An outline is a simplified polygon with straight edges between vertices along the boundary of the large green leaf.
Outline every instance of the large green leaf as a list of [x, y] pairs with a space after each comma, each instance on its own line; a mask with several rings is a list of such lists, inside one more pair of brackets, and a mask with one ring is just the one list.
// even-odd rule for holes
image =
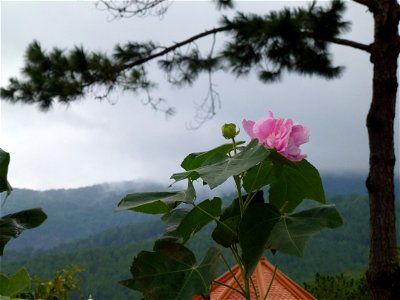
[[25, 229], [29, 229], [34, 228], [40, 225], [48, 216], [39, 208], [34, 208], [7, 215], [0, 218], [0, 255], [3, 255], [4, 248], [7, 243], [10, 239], [18, 237]]
[[5, 191], [7, 192], [7, 196], [11, 193], [12, 189], [7, 179], [8, 169], [9, 164], [10, 160], [10, 154], [4, 151], [0, 148], [0, 192], [4, 192]]
[[185, 172], [172, 174], [171, 178], [177, 182], [189, 178], [193, 180], [201, 177], [205, 183], [209, 185], [211, 189], [215, 188], [224, 182], [230, 177], [241, 173], [263, 161], [269, 154], [269, 152], [263, 145], [259, 144], [257, 140], [252, 140], [242, 151], [233, 157], [229, 157], [220, 153], [216, 153], [208, 158], [200, 167]]
[[131, 269], [133, 278], [122, 282], [126, 287], [137, 290], [143, 293], [145, 299], [182, 300], [192, 299], [192, 295], [203, 294], [208, 294], [211, 283], [217, 276], [219, 266], [218, 262], [220, 254], [219, 250], [215, 248], [210, 248], [202, 262], [197, 264], [194, 254], [187, 248], [181, 244], [166, 240], [157, 241], [153, 252], [143, 251], [134, 259]]
[[177, 210], [173, 210], [169, 213], [163, 216], [162, 218], [168, 225], [167, 231], [167, 235], [177, 236], [182, 238], [184, 243], [195, 233], [202, 229], [206, 225], [220, 216], [221, 212], [221, 198], [216, 197], [211, 200], [207, 199], [195, 206], [190, 210], [183, 209]]
[[206, 161], [211, 157], [218, 153], [225, 155], [226, 155], [233, 150], [233, 144], [224, 144], [222, 145], [217, 147], [209, 151], [196, 153], [192, 153], [185, 157], [185, 158], [181, 164], [182, 168], [186, 170], [187, 171], [195, 169], [201, 167], [205, 161]]
[[176, 230], [183, 218], [191, 211], [191, 207], [187, 207], [185, 208], [176, 208], [167, 213], [163, 215], [162, 215], [161, 219], [166, 225], [166, 235], [168, 235]]
[[243, 186], [247, 193], [249, 193], [258, 190], [267, 185], [273, 183], [273, 176], [274, 166], [272, 162], [268, 159], [249, 169], [245, 174], [243, 178]]
[[3, 296], [14, 297], [21, 293], [26, 291], [29, 290], [31, 283], [31, 279], [26, 269], [23, 268], [15, 273], [14, 275], [10, 276], [9, 277], [2, 274], [0, 274], [0, 295]]
[[302, 256], [303, 251], [306, 243], [312, 235], [325, 228], [336, 228], [343, 224], [343, 221], [339, 213], [334, 205], [324, 205], [318, 207], [306, 210], [301, 212], [288, 215], [283, 215], [275, 225], [266, 244], [266, 248], [269, 249], [278, 250], [288, 254]]
[[310, 163], [307, 160], [303, 159], [303, 160], [299, 162], [296, 164], [300, 169], [300, 171], [304, 177], [306, 177], [308, 184], [308, 188], [307, 195], [308, 199], [315, 200], [322, 203], [325, 203], [325, 192], [323, 186], [321, 177], [317, 169]]
[[229, 247], [234, 244], [237, 244], [239, 241], [238, 234], [238, 230], [241, 219], [239, 215], [231, 217], [230, 217], [219, 223], [213, 231], [212, 236], [213, 240], [224, 247]]
[[283, 212], [291, 212], [305, 199], [311, 199], [325, 204], [325, 196], [320, 176], [318, 172], [310, 163], [303, 159], [302, 161], [293, 165], [286, 164], [282, 166], [281, 172], [271, 185], [269, 192], [269, 201], [276, 206]]
[[173, 209], [179, 204], [183, 202], [188, 203], [192, 203], [196, 196], [194, 188], [192, 183], [189, 179], [188, 188], [185, 190], [173, 192], [158, 192], [136, 193], [127, 194], [117, 205], [116, 211], [131, 210], [151, 214], [160, 214], [169, 212]]
[[241, 221], [239, 199], [235, 197], [232, 201], [230, 205], [224, 208], [221, 215], [219, 219], [220, 222], [217, 225], [212, 234], [214, 241], [223, 246], [228, 247], [232, 245], [238, 243], [238, 227]]
[[250, 277], [253, 271], [264, 251], [274, 225], [278, 222], [281, 216], [280, 213], [274, 205], [262, 203], [264, 204], [255, 204], [247, 209], [241, 221], [239, 228], [239, 240], [242, 251], [242, 257], [246, 272], [246, 276]]
[[[238, 230], [241, 219], [240, 212], [239, 198], [235, 198], [228, 207], [224, 208], [217, 225], [212, 234], [212, 238], [219, 244], [225, 247], [228, 247], [239, 242], [238, 234]], [[245, 201], [248, 197], [252, 199], [249, 207], [257, 203], [264, 203], [263, 191], [258, 191], [256, 194], [252, 193], [248, 195], [243, 195], [243, 201]]]

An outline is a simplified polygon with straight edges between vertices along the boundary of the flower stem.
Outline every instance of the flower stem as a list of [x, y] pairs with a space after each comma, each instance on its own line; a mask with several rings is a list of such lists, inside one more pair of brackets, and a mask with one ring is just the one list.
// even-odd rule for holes
[[249, 279], [251, 283], [255, 293], [256, 299], [257, 300], [259, 300], [259, 297], [258, 292], [256, 288], [255, 284], [251, 276]]
[[264, 300], [266, 300], [267, 299], [271, 289], [273, 282], [275, 278], [278, 266], [276, 265], [274, 269], [273, 275], [267, 291], [265, 295]]
[[220, 255], [224, 263], [227, 267], [230, 273], [234, 279], [238, 286], [242, 292], [241, 293], [244, 297], [245, 293], [245, 291], [240, 283], [233, 272], [226, 260], [222, 253]]
[[216, 282], [215, 283], [226, 287], [235, 291], [240, 294], [244, 297], [245, 297], [245, 294], [239, 290], [233, 287], [222, 282], [220, 282], [215, 280], [212, 282]]
[[246, 274], [244, 265], [238, 251], [236, 243], [231, 246], [231, 250], [237, 262], [241, 272], [243, 281], [245, 286], [245, 293], [244, 297], [248, 300], [251, 300], [250, 295], [250, 290], [249, 281], [246, 277]]
[[228, 230], [234, 234], [234, 235], [238, 234], [234, 231], [228, 226], [224, 223], [222, 222], [214, 216], [209, 213], [203, 209], [199, 206], [194, 204], [193, 202], [192, 205], [211, 218], [219, 224], [223, 226]]
[[[241, 217], [243, 217], [245, 209], [241, 190], [241, 175], [235, 175], [237, 176], [233, 176], [237, 191], [238, 195], [239, 202], [240, 212]], [[237, 155], [237, 146], [236, 142], [234, 138], [232, 138], [232, 142], [233, 146], [234, 155]]]

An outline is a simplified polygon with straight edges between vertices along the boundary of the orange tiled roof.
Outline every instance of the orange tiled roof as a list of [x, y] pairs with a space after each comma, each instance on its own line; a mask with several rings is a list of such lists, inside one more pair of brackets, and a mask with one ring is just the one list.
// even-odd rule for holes
[[[283, 273], [278, 268], [268, 296], [268, 300], [317, 300], [313, 296]], [[263, 257], [262, 257], [257, 265], [253, 274], [252, 279], [262, 300], [265, 295], [272, 279], [275, 267]], [[237, 292], [231, 289], [213, 282], [211, 289], [210, 298], [212, 300], [243, 300], [244, 298]], [[215, 280], [238, 289], [238, 285], [230, 272], [229, 271]], [[242, 286], [243, 286], [243, 282], [239, 266], [235, 265], [231, 270]], [[251, 286], [251, 299], [256, 299], [254, 290]], [[194, 296], [191, 300], [202, 300], [202, 296]]]

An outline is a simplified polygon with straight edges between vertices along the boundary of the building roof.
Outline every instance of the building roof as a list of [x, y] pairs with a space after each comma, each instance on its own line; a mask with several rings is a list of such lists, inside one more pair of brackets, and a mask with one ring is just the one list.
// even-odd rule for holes
[[[317, 300], [313, 296], [278, 269], [276, 273], [268, 296], [268, 300]], [[274, 273], [275, 267], [263, 257], [262, 257], [256, 267], [252, 277], [255, 286], [261, 299], [263, 299], [270, 285]], [[211, 289], [210, 298], [212, 300], [243, 300], [244, 298], [238, 292], [219, 284], [213, 282]], [[235, 288], [239, 289], [238, 285], [232, 274], [233, 273], [243, 287], [243, 282], [239, 266], [235, 265], [231, 270], [219, 277], [215, 280]], [[256, 299], [254, 289], [250, 286], [251, 294], [251, 299]], [[203, 300], [202, 296], [194, 296], [191, 300]]]

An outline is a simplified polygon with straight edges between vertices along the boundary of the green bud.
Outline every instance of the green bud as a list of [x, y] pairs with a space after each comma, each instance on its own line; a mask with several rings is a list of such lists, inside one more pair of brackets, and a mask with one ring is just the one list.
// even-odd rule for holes
[[239, 134], [239, 131], [236, 131], [236, 125], [232, 123], [226, 123], [228, 124], [224, 124], [221, 128], [222, 132], [222, 135], [227, 139], [231, 139], [235, 137], [235, 136]]

